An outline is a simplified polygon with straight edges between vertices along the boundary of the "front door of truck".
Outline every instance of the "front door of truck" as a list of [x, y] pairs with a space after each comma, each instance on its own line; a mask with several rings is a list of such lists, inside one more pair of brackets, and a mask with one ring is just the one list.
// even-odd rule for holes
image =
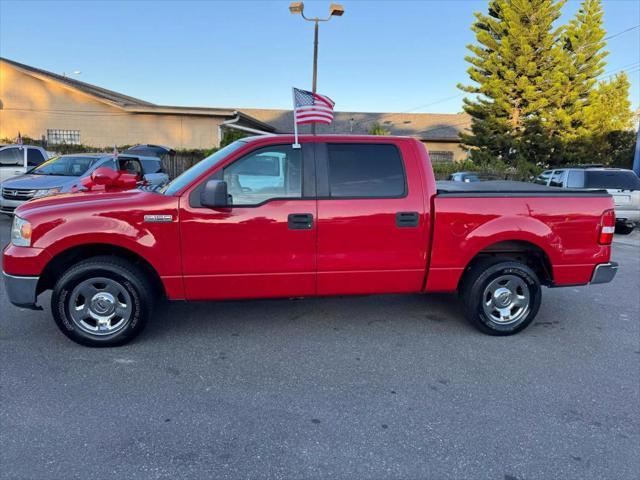
[[317, 204], [313, 179], [314, 162], [312, 146], [304, 144], [302, 149], [295, 149], [290, 145], [275, 145], [259, 148], [239, 158], [214, 175], [216, 179], [226, 181], [231, 204], [227, 207], [214, 209], [200, 206], [194, 197], [181, 199], [181, 230], [184, 286], [187, 299], [216, 299], [304, 296], [315, 294], [316, 270], [316, 232]]
[[381, 141], [374, 143], [330, 143], [317, 145], [318, 199], [318, 295], [416, 292], [422, 289], [425, 276], [429, 238], [428, 200], [423, 193], [423, 175], [413, 143], [401, 142], [397, 145]]

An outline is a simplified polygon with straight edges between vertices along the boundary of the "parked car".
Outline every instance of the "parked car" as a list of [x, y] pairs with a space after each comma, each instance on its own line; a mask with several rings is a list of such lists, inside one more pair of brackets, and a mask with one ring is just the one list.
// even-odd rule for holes
[[640, 178], [631, 170], [616, 168], [606, 168], [598, 166], [589, 166], [589, 167], [548, 170], [542, 173], [535, 179], [535, 183], [556, 187], [584, 189], [606, 189], [613, 197], [615, 205], [616, 223], [616, 232], [624, 234], [628, 234], [632, 232], [635, 226], [640, 220]]
[[610, 282], [618, 267], [610, 260], [614, 223], [613, 200], [606, 191], [553, 189], [530, 183], [512, 182], [436, 183], [427, 152], [417, 139], [379, 136], [323, 135], [300, 136], [301, 148], [293, 148], [293, 135], [275, 135], [241, 139], [209, 156], [159, 190], [64, 194], [30, 201], [16, 209], [10, 243], [3, 253], [4, 280], [9, 300], [16, 305], [36, 309], [38, 294], [52, 289], [51, 312], [60, 330], [74, 341], [91, 346], [112, 346], [128, 342], [143, 330], [160, 296], [173, 300], [211, 300], [391, 293], [460, 292], [467, 318], [480, 330], [491, 335], [510, 335], [531, 324], [541, 306], [541, 285], [557, 287]]
[[70, 192], [82, 187], [81, 180], [89, 175], [99, 167], [106, 167], [116, 170], [123, 170], [141, 175], [151, 185], [160, 186], [168, 181], [168, 176], [163, 172], [160, 159], [153, 157], [144, 157], [120, 155], [117, 158], [109, 154], [81, 154], [71, 154], [53, 158], [24, 174], [11, 179], [2, 184], [0, 200], [0, 213], [11, 214], [17, 207], [26, 201], [55, 194]]
[[473, 172], [456, 172], [451, 174], [449, 178], [450, 181], [463, 182], [469, 183], [470, 182], [476, 182], [481, 181], [477, 173]]
[[172, 156], [176, 154], [175, 150], [165, 146], [160, 145], [146, 144], [139, 144], [141, 145], [136, 145], [127, 149], [122, 153], [129, 154], [140, 155], [144, 156], [157, 157], [163, 160], [167, 157]]
[[8, 145], [0, 146], [0, 184], [12, 178], [23, 174], [28, 170], [41, 164], [50, 158], [50, 153], [41, 147], [37, 146], [12, 144]]

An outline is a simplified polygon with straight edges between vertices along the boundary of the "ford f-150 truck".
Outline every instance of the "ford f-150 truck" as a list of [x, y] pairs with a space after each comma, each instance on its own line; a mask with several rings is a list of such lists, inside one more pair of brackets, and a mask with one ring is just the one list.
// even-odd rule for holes
[[238, 140], [203, 160], [160, 190], [96, 191], [59, 195], [27, 202], [16, 210], [10, 243], [4, 250], [3, 274], [10, 301], [18, 306], [37, 308], [37, 295], [51, 288], [51, 313], [61, 331], [74, 341], [91, 346], [109, 346], [127, 343], [143, 329], [156, 303], [165, 297], [171, 300], [211, 300], [423, 292], [460, 292], [467, 318], [483, 332], [494, 335], [514, 334], [529, 325], [539, 311], [542, 285], [552, 287], [609, 282], [615, 276], [617, 265], [609, 260], [615, 221], [612, 197], [605, 191], [573, 190], [514, 182], [436, 183], [426, 149], [416, 139], [378, 136], [301, 136], [299, 149], [291, 136], [270, 135]]

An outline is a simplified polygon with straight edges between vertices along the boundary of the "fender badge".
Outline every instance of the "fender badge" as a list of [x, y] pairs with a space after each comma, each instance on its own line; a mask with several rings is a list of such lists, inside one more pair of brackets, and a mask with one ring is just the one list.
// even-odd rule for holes
[[173, 222], [173, 216], [171, 215], [144, 215], [144, 222], [155, 223]]

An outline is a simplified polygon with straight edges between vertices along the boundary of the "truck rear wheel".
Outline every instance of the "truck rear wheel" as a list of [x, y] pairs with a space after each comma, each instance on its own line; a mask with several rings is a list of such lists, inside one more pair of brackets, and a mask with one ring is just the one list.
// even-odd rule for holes
[[537, 314], [541, 304], [541, 287], [540, 282], [535, 272], [522, 263], [503, 258], [488, 258], [476, 262], [466, 274], [463, 280], [460, 291], [464, 305], [466, 317], [476, 328], [487, 334], [499, 336], [515, 334], [527, 327], [533, 320]]
[[144, 272], [126, 260], [109, 256], [101, 256], [88, 259], [68, 269], [57, 282], [54, 288], [51, 301], [52, 314], [57, 325], [64, 334], [75, 342], [91, 347], [108, 347], [121, 345], [130, 341], [142, 331], [151, 313], [152, 303], [151, 289]]

